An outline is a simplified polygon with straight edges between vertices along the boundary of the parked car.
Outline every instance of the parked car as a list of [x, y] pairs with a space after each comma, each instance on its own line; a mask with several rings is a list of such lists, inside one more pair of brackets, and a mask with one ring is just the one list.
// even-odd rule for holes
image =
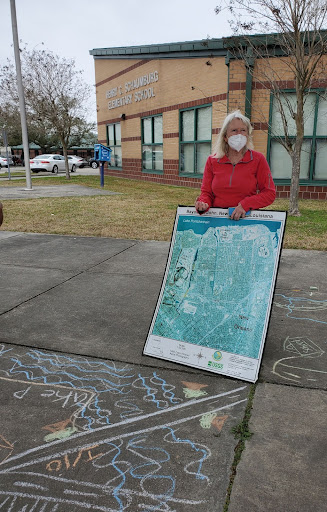
[[7, 159], [6, 157], [0, 156], [0, 168], [3, 167], [8, 167], [8, 162], [10, 166], [13, 165], [13, 161], [11, 157], [10, 157]]
[[[88, 160], [88, 164], [91, 168], [95, 169], [99, 167], [99, 160], [93, 159], [95, 158], [91, 158]], [[109, 161], [108, 163], [109, 167], [111, 164]]]
[[[81, 168], [85, 167], [88, 163], [87, 162], [84, 158], [74, 155], [68, 155], [68, 160], [72, 162], [72, 163], [76, 165], [76, 168]], [[74, 172], [73, 170], [72, 172]]]
[[[64, 156], [57, 154], [42, 154], [44, 155], [39, 155], [34, 158], [30, 160], [30, 168], [32, 172], [37, 173], [43, 170], [57, 174], [60, 171], [65, 171], [65, 161]], [[68, 160], [69, 166], [69, 170], [74, 173], [76, 169], [76, 164]]]
[[88, 161], [88, 165], [92, 168], [95, 169], [99, 167], [99, 161], [95, 160], [94, 158], [90, 158]]

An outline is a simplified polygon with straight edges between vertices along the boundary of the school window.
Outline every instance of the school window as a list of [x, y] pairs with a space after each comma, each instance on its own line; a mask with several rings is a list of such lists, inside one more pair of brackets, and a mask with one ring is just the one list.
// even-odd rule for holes
[[[327, 96], [326, 91], [317, 90], [309, 93], [306, 97], [304, 108], [304, 139], [301, 153], [300, 180], [303, 183], [327, 182]], [[272, 173], [275, 180], [291, 180], [292, 162], [287, 150], [277, 140], [285, 140], [281, 114], [280, 114], [276, 99], [272, 97], [270, 141], [269, 150], [269, 160]], [[287, 115], [286, 119], [291, 140], [295, 141], [296, 135], [296, 128], [295, 121], [291, 116], [287, 104], [291, 105], [292, 109], [296, 112], [296, 96], [295, 92], [287, 92], [282, 99], [284, 108], [282, 109]]]
[[163, 172], [163, 123], [162, 114], [157, 116], [149, 117], [141, 119], [142, 127], [142, 168], [144, 172], [148, 171], [155, 172]]
[[107, 125], [107, 145], [112, 149], [111, 156], [111, 166], [116, 167], [122, 167], [122, 159], [121, 136], [121, 127], [120, 123], [116, 123]]
[[180, 174], [202, 175], [203, 173], [206, 161], [211, 151], [211, 134], [212, 130], [211, 125], [212, 110], [211, 106], [205, 106], [182, 110], [180, 113]]

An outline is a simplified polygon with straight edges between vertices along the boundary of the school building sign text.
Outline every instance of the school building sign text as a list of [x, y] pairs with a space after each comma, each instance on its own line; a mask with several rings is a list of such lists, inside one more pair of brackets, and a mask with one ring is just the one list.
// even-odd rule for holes
[[109, 110], [130, 104], [134, 101], [137, 102], [154, 97], [155, 97], [154, 87], [151, 85], [159, 81], [159, 75], [158, 71], [154, 71], [148, 74], [140, 76], [131, 81], [127, 81], [124, 85], [120, 85], [111, 89], [106, 91], [106, 98], [109, 99], [108, 104], [108, 108]]

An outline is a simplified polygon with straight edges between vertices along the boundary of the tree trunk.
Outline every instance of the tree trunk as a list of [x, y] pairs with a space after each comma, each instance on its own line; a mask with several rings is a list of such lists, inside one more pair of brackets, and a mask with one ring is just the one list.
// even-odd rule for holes
[[69, 168], [68, 158], [67, 151], [67, 147], [66, 143], [62, 142], [63, 150], [65, 161], [65, 165], [66, 179], [70, 179], [71, 178]]
[[299, 206], [298, 202], [300, 173], [301, 153], [304, 137], [304, 116], [303, 111], [304, 107], [303, 84], [302, 84], [299, 76], [296, 76], [296, 88], [297, 110], [295, 115], [296, 129], [296, 139], [292, 156], [292, 171], [290, 191], [289, 215], [294, 216], [300, 216]]
[[292, 157], [292, 171], [290, 191], [290, 195], [289, 208], [288, 213], [292, 216], [300, 216], [300, 214], [298, 202], [299, 188], [300, 165], [302, 142], [302, 140], [300, 141], [297, 139]]

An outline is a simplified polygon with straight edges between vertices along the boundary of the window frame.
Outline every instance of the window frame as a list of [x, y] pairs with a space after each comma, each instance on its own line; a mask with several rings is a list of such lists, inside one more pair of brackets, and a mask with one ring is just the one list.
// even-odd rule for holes
[[[317, 140], [325, 140], [327, 143], [327, 135], [316, 135], [319, 105], [319, 100], [321, 96], [321, 92], [325, 94], [327, 99], [327, 88], [317, 88], [308, 90], [308, 94], [316, 94], [315, 104], [313, 126], [312, 135], [304, 135], [304, 141], [310, 141], [311, 143], [310, 159], [309, 164], [309, 178], [300, 178], [299, 185], [324, 186], [327, 184], [327, 179], [314, 179], [314, 175], [316, 159], [316, 154]], [[271, 162], [271, 156], [272, 142], [285, 137], [274, 137], [271, 133], [273, 109], [274, 94], [271, 90], [270, 96], [269, 117], [269, 127], [267, 145], [267, 160], [270, 166]], [[276, 185], [289, 185], [291, 182], [291, 177], [287, 178], [273, 178]], [[283, 89], [283, 93], [289, 93], [296, 94], [296, 89]], [[295, 140], [297, 136], [291, 136], [290, 139]]]
[[[153, 115], [141, 117], [141, 153], [142, 173], [158, 174], [160, 175], [164, 174], [164, 160], [162, 160], [163, 166], [162, 164], [163, 169], [154, 169], [153, 162], [154, 162], [153, 155], [153, 148], [152, 151], [152, 169], [145, 169], [143, 166], [143, 146], [150, 146], [151, 148], [158, 147], [162, 147], [162, 156], [164, 151], [163, 142], [163, 117], [162, 113]], [[151, 138], [154, 142], [154, 119], [160, 117], [161, 117], [162, 121], [162, 141], [160, 142], [144, 143], [144, 120], [149, 119], [151, 120]]]
[[[113, 122], [115, 123], [110, 123], [106, 125], [106, 133], [107, 145], [109, 148], [113, 150], [114, 148], [122, 148], [122, 146], [121, 142], [120, 140], [120, 144], [116, 144], [116, 130], [114, 127], [114, 138], [115, 144], [111, 145], [109, 143], [109, 127], [112, 126], [120, 125], [120, 132], [121, 130], [121, 123], [119, 122]], [[109, 162], [111, 168], [116, 169], [122, 170], [124, 165], [118, 166], [112, 164], [112, 160], [110, 160], [110, 164]], [[121, 153], [122, 151], [122, 149], [121, 149]]]
[[[212, 102], [192, 107], [180, 109], [179, 114], [179, 177], [203, 178], [203, 173], [190, 172], [186, 172], [181, 170], [181, 163], [182, 145], [193, 145], [194, 151], [193, 162], [195, 170], [196, 158], [196, 144], [206, 143], [210, 143], [210, 151], [211, 153], [212, 141]], [[206, 108], [211, 107], [211, 115], [210, 122], [211, 120], [210, 130], [211, 139], [200, 140], [196, 139], [197, 123], [197, 118], [199, 109]], [[194, 111], [194, 116], [193, 137], [194, 137], [192, 141], [183, 141], [182, 138], [183, 131], [182, 118], [182, 113], [188, 111]]]

